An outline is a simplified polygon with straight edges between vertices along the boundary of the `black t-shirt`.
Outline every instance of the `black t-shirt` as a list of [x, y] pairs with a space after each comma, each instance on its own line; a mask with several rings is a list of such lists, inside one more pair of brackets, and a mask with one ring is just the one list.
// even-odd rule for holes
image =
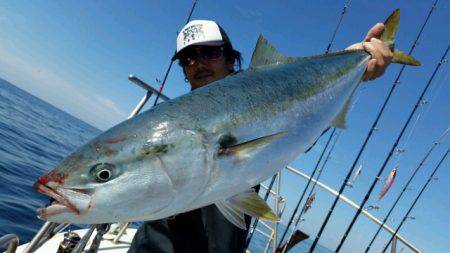
[[[242, 253], [245, 248], [245, 243], [248, 231], [240, 229], [228, 221], [220, 212], [214, 204], [206, 207], [181, 214], [176, 215], [175, 217], [161, 220], [145, 222], [138, 230], [134, 238], [131, 246], [128, 252], [135, 253], [144, 253], [148, 252], [155, 253], [228, 253]], [[250, 216], [245, 216], [248, 229], [251, 220]]]

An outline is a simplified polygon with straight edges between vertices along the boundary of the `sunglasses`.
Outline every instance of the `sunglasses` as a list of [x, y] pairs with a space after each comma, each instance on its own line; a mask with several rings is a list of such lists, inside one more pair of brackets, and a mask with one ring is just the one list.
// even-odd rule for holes
[[193, 65], [196, 61], [200, 59], [204, 61], [213, 61], [219, 59], [223, 54], [223, 47], [203, 46], [202, 47], [198, 47], [191, 49], [190, 49], [179, 56], [179, 65], [183, 67], [185, 67]]

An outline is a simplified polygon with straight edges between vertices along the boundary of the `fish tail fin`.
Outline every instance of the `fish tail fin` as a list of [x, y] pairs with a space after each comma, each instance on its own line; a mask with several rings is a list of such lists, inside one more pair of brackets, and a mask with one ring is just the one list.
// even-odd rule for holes
[[413, 66], [419, 66], [421, 65], [420, 61], [417, 60], [412, 56], [402, 51], [398, 50], [394, 50], [393, 53], [393, 58], [391, 62], [396, 63]]
[[380, 39], [388, 46], [393, 53], [393, 57], [392, 62], [402, 64], [414, 66], [419, 66], [422, 64], [412, 56], [402, 51], [394, 49], [395, 41], [395, 36], [398, 30], [398, 26], [400, 17], [400, 9], [396, 9], [386, 20], [384, 23], [385, 27]]

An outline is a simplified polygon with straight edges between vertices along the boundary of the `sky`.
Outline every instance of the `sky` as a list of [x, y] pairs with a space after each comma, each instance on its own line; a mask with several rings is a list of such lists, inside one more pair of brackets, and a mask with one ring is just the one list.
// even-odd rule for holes
[[[157, 79], [162, 79], [174, 51], [177, 31], [184, 26], [192, 1], [15, 1], [0, 1], [0, 77], [103, 131], [125, 119], [145, 93], [126, 79], [130, 73], [158, 88]], [[244, 67], [248, 65], [257, 37], [261, 33], [282, 53], [289, 56], [306, 56], [325, 53], [345, 1], [229, 1], [225, 2], [200, 0], [193, 14], [193, 19], [209, 19], [217, 21], [227, 32], [235, 48], [243, 53]], [[440, 1], [431, 17], [413, 54], [423, 65], [418, 68], [406, 67], [399, 84], [379, 123], [378, 128], [362, 156], [364, 163], [363, 171], [354, 187], [343, 193], [359, 204], [387, 155], [408, 115], [450, 41], [450, 6], [448, 1]], [[407, 128], [406, 137], [399, 142], [406, 152], [394, 156], [383, 176], [395, 165], [399, 165], [397, 177], [391, 190], [379, 203], [381, 209], [372, 213], [378, 217], [383, 217], [413, 170], [433, 142], [449, 126], [449, 66], [445, 63], [437, 74], [426, 97], [427, 103], [419, 108], [420, 118], [414, 117], [414, 127]], [[369, 1], [351, 1], [331, 49], [337, 51], [363, 39], [369, 28], [377, 22], [382, 22], [396, 8], [401, 8], [401, 18], [395, 46], [405, 51], [409, 50], [434, 1]], [[321, 179], [327, 185], [338, 189], [391, 85], [400, 69], [399, 65], [391, 65], [384, 75], [375, 81], [362, 84], [357, 101], [347, 120], [348, 129], [343, 131]], [[413, 213], [415, 220], [408, 220], [400, 233], [425, 252], [444, 252], [450, 247], [448, 226], [450, 195], [448, 162], [444, 162], [442, 168]], [[427, 161], [389, 221], [387, 225], [396, 226], [433, 167], [448, 146], [449, 141], [446, 137]], [[345, 203], [339, 203], [319, 243], [334, 250], [354, 212]], [[359, 252], [365, 247], [378, 227], [361, 216], [343, 248], [344, 252]], [[332, 201], [332, 196], [319, 190], [314, 206], [305, 217], [301, 229], [312, 235], [316, 233]], [[304, 180], [283, 170], [281, 192], [289, 200], [283, 221], [287, 220], [305, 184]], [[174, 64], [163, 93], [173, 98], [190, 91], [178, 64]], [[291, 165], [307, 173], [311, 172], [326, 141], [326, 136], [307, 154], [294, 161]], [[373, 248], [380, 249], [388, 237], [384, 232]], [[379, 183], [369, 203], [373, 204], [382, 184]]]

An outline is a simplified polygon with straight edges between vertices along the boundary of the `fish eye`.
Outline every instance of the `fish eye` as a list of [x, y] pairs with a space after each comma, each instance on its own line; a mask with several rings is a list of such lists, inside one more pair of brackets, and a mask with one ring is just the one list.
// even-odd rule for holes
[[104, 182], [108, 181], [111, 177], [111, 171], [107, 169], [103, 169], [103, 170], [98, 171], [96, 175], [97, 180], [103, 182]]
[[112, 178], [114, 165], [106, 163], [101, 163], [94, 165], [91, 169], [91, 175], [92, 173], [95, 177], [96, 181], [101, 183], [109, 181]]

